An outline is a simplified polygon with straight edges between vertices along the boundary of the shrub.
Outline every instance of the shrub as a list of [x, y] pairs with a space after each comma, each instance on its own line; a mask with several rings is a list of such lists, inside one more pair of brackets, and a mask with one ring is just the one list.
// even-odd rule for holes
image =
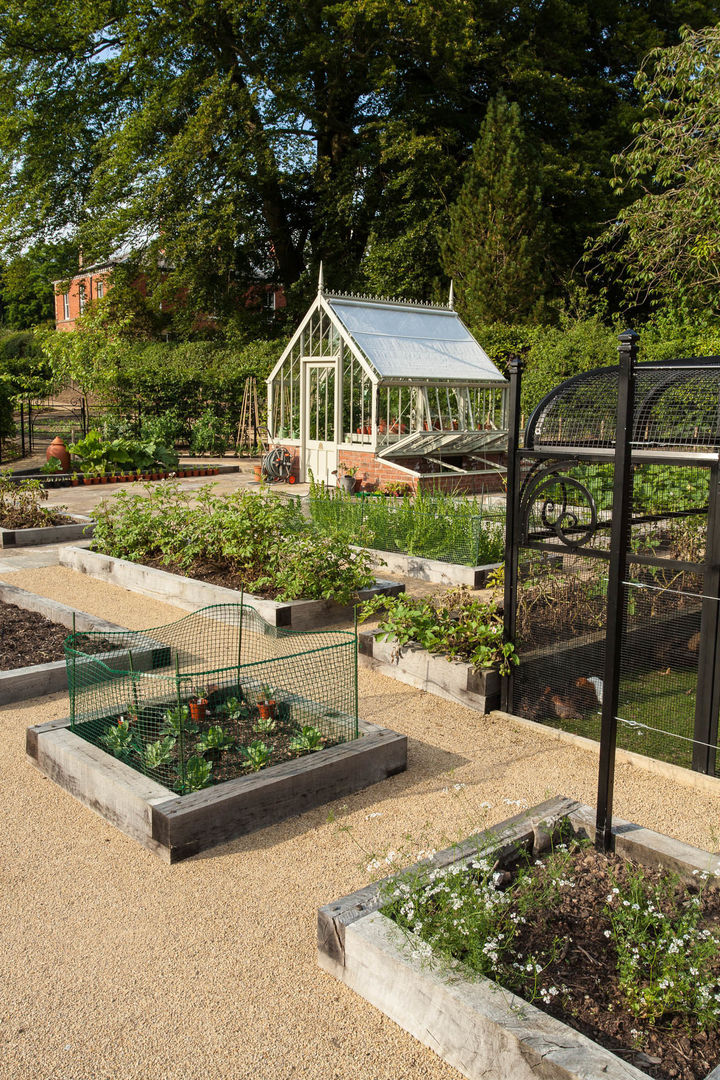
[[193, 503], [177, 483], [158, 484], [146, 495], [123, 492], [97, 509], [93, 548], [106, 554], [139, 562], [156, 558], [168, 565], [176, 565], [187, 572], [197, 565], [212, 563], [238, 575], [244, 587], [252, 591], [268, 590], [280, 599], [331, 599], [348, 604], [358, 590], [373, 582], [367, 555], [354, 552], [348, 544], [338, 540], [329, 551], [326, 539], [310, 530], [295, 501], [286, 502], [254, 492], [242, 491], [224, 496], [215, 495], [210, 487], [201, 489]]

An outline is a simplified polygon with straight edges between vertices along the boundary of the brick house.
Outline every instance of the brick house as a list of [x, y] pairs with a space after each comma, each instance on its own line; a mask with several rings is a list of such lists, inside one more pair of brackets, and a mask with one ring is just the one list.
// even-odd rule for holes
[[[83, 267], [81, 258], [78, 272], [71, 280], [53, 281], [55, 309], [55, 328], [61, 331], [71, 331], [75, 329], [76, 319], [83, 314], [87, 305], [101, 299], [112, 287], [113, 269], [124, 262], [124, 258], [116, 258]], [[257, 308], [261, 306], [269, 312], [286, 307], [286, 298], [282, 287], [270, 282], [258, 282], [249, 286], [242, 295], [241, 304], [247, 308]], [[136, 283], [138, 290], [144, 294], [146, 289], [146, 280], [141, 274]], [[212, 316], [204, 316], [200, 321], [204, 326], [212, 321]]]
[[293, 458], [295, 474], [302, 482], [314, 478], [332, 486], [345, 465], [354, 468], [364, 490], [375, 490], [395, 480], [417, 488], [473, 492], [500, 488], [507, 442], [507, 382], [452, 308], [452, 292], [448, 305], [413, 303], [325, 292], [321, 272], [318, 295], [268, 378], [268, 419], [270, 439], [286, 448]]

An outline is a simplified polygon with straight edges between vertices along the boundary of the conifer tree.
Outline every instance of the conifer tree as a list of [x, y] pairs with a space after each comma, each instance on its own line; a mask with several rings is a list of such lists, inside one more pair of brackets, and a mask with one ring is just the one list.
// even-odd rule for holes
[[543, 207], [539, 167], [533, 150], [524, 133], [518, 105], [499, 95], [490, 102], [469, 162], [458, 198], [450, 210], [450, 226], [442, 241], [443, 266], [447, 274], [454, 279], [458, 310], [468, 322], [534, 320], [541, 312], [548, 286], [548, 217]]

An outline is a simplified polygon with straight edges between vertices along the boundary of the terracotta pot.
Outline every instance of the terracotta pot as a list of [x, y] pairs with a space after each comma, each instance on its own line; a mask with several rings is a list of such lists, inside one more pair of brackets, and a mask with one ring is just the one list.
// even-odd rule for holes
[[84, 477], [83, 480], [83, 484], [86, 485], [91, 485], [93, 482], [93, 478], [89, 477]]
[[99, 482], [102, 484], [106, 484], [110, 481], [109, 480], [108, 476], [104, 475], [100, 477], [99, 478]]
[[258, 700], [257, 705], [260, 718], [266, 720], [271, 718], [275, 718], [277, 706], [275, 700], [267, 701], [262, 701]]
[[70, 468], [70, 455], [61, 437], [57, 436], [48, 447], [46, 451], [46, 460], [49, 461], [53, 458], [57, 459], [61, 463], [63, 471], [67, 472]]
[[256, 465], [254, 467], [254, 472], [255, 480], [259, 482], [262, 478], [262, 466]]
[[72, 479], [72, 486], [78, 486], [80, 482], [79, 477], [78, 479], [77, 477]]
[[193, 702], [189, 702], [190, 713], [192, 721], [201, 721], [206, 718], [207, 704], [207, 699], [201, 699]]

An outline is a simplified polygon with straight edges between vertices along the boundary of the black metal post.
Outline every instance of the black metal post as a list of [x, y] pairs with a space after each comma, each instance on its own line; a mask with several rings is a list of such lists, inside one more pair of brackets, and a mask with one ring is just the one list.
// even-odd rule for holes
[[20, 406], [20, 423], [21, 445], [21, 457], [25, 457], [26, 450], [25, 449], [25, 438], [24, 415], [24, 405], [21, 401]]
[[28, 450], [29, 454], [32, 454], [33, 448], [32, 425], [32, 403], [28, 400]]
[[[507, 464], [507, 484], [504, 584], [504, 636], [506, 641], [514, 642], [516, 627], [520, 494], [520, 462], [519, 447], [521, 411], [522, 358], [512, 357], [509, 364], [510, 387], [509, 392], [509, 418]], [[501, 680], [501, 703], [504, 711], [513, 711], [513, 676], [512, 672]]]
[[714, 775], [715, 767], [720, 687], [718, 683], [720, 640], [720, 470], [716, 461], [710, 468], [708, 500], [708, 518], [706, 555], [702, 581], [703, 600], [702, 604], [696, 697], [692, 767], [696, 771]]
[[630, 529], [632, 490], [632, 448], [635, 371], [638, 335], [629, 329], [619, 337], [619, 368], [617, 417], [615, 443], [613, 496], [606, 616], [606, 649], [603, 688], [596, 825], [596, 845], [607, 851], [612, 849], [612, 814], [622, 641], [626, 594], [625, 580], [627, 571]]

